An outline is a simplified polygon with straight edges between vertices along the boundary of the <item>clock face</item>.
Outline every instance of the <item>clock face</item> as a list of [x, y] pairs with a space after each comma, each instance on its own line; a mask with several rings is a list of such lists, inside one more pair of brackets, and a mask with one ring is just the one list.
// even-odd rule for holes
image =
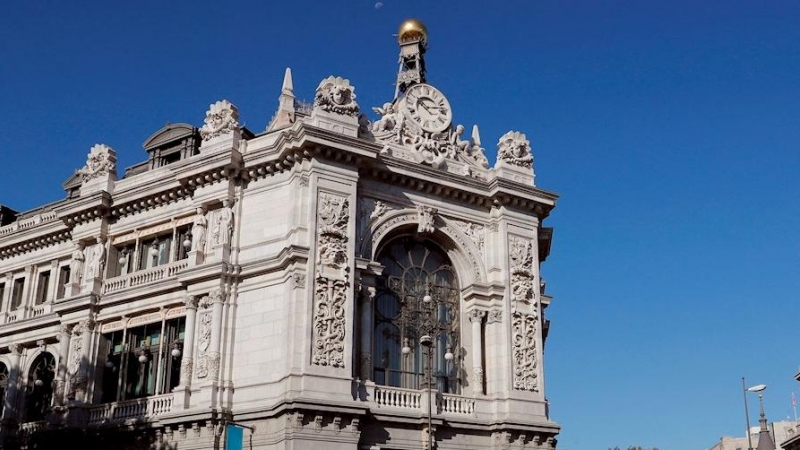
[[448, 101], [441, 92], [432, 86], [425, 84], [417, 84], [412, 86], [406, 91], [403, 104], [404, 104], [403, 112], [407, 119], [414, 122], [425, 131], [433, 133], [444, 131], [451, 124], [452, 114]]

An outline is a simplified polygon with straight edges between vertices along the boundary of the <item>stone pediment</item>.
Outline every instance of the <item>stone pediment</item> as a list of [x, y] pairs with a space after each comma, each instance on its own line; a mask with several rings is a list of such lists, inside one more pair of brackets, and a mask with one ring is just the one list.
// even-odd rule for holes
[[177, 141], [190, 136], [197, 132], [196, 128], [191, 125], [183, 123], [178, 123], [176, 124], [169, 124], [152, 134], [143, 144], [144, 149], [148, 151], [172, 142]]

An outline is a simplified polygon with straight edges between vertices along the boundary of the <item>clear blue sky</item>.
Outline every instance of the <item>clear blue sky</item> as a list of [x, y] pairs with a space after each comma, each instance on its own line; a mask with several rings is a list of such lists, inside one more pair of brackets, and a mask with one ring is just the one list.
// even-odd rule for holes
[[[480, 124], [484, 143], [490, 148], [507, 129], [524, 131], [533, 143], [538, 186], [563, 195], [548, 224], [556, 228], [552, 253], [542, 270], [555, 300], [549, 312], [553, 326], [546, 350], [547, 389], [553, 418], [563, 425], [561, 450], [587, 450], [629, 445], [658, 446], [663, 450], [710, 448], [721, 436], [744, 434], [740, 377], [770, 386], [764, 395], [770, 420], [790, 416], [789, 394], [800, 387], [792, 378], [800, 363], [797, 343], [800, 239], [800, 181], [800, 1], [637, 1], [546, 0], [493, 2], [384, 0], [381, 9], [371, 0], [233, 3], [188, 1], [30, 1], [5, 3], [0, 21], [0, 97], [2, 101], [0, 203], [24, 210], [63, 197], [59, 184], [83, 163], [91, 145], [104, 142], [117, 150], [121, 168], [146, 158], [140, 144], [168, 121], [200, 125], [209, 104], [224, 97], [238, 106], [244, 123], [254, 131], [262, 130], [276, 108], [284, 67], [293, 67], [296, 95], [311, 100], [318, 81], [333, 73], [350, 79], [364, 110], [392, 98], [397, 52], [392, 35], [403, 18], [416, 15], [430, 30], [429, 79], [449, 97], [457, 123]], [[750, 411], [756, 421], [755, 396]]]

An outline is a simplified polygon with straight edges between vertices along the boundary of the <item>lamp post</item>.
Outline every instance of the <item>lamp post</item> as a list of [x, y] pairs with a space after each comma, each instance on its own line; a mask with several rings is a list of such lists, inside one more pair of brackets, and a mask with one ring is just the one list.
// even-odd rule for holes
[[753, 450], [751, 433], [750, 432], [750, 428], [749, 415], [747, 401], [747, 392], [758, 392], [760, 403], [761, 401], [761, 414], [763, 419], [764, 414], [763, 405], [763, 397], [761, 393], [767, 386], [763, 384], [756, 385], [749, 388], [745, 388], [745, 379], [746, 378], [742, 377], [742, 384], [744, 400], [747, 429], [746, 433], [748, 440], [748, 450]]
[[[425, 374], [427, 387], [426, 392], [428, 397], [427, 426], [427, 449], [432, 450], [434, 441], [432, 426], [433, 398], [432, 398], [434, 351], [434, 341], [438, 341], [441, 336], [449, 337], [450, 329], [446, 324], [442, 324], [437, 316], [440, 308], [445, 306], [427, 292], [422, 298], [417, 297], [408, 297], [401, 310], [401, 322], [403, 330], [406, 335], [419, 336], [419, 344], [425, 355], [427, 364]], [[409, 337], [405, 337], [402, 354], [407, 357], [411, 352]], [[453, 360], [454, 356], [448, 344], [444, 358], [447, 363]], [[430, 286], [426, 286], [425, 291], [430, 292]]]

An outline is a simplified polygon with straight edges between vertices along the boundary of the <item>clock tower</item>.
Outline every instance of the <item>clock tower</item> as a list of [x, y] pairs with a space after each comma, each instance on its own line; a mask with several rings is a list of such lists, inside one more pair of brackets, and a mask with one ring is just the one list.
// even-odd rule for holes
[[413, 84], [418, 83], [425, 83], [426, 75], [424, 56], [427, 46], [427, 30], [423, 23], [416, 19], [408, 19], [401, 24], [397, 36], [400, 47], [399, 66], [396, 85], [395, 98], [396, 98]]

